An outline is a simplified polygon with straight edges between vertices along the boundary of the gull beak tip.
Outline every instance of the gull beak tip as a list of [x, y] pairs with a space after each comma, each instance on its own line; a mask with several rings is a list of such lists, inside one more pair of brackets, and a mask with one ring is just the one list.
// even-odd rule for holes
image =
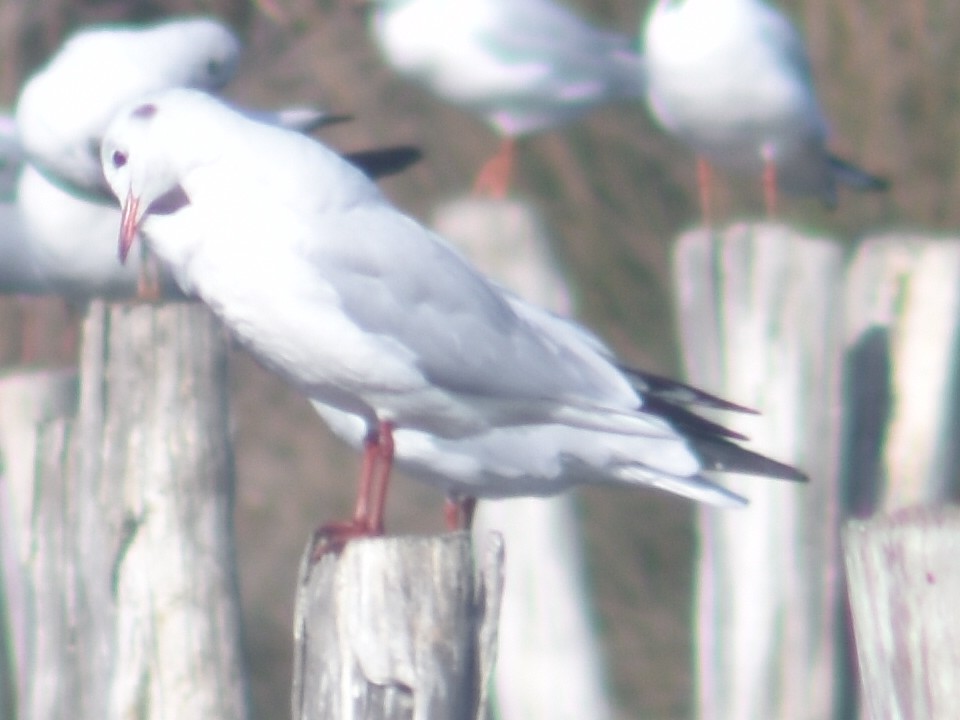
[[122, 265], [125, 263], [138, 231], [139, 219], [139, 199], [130, 193], [123, 204], [121, 215], [121, 224], [118, 245], [118, 257]]

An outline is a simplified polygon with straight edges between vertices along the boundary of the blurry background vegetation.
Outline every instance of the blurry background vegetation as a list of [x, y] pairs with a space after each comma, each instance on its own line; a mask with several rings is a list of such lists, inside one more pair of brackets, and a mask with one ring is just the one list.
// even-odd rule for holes
[[[274, 21], [248, 0], [133, 0], [0, 0], [0, 102], [10, 108], [23, 77], [44, 60], [76, 25], [113, 20], [144, 20], [182, 13], [214, 13], [231, 23], [247, 42], [246, 61], [228, 95], [249, 105], [316, 104], [355, 115], [356, 121], [326, 131], [323, 139], [344, 150], [386, 143], [416, 143], [425, 149], [425, 162], [384, 186], [397, 203], [425, 221], [438, 203], [468, 190], [475, 170], [496, 147], [498, 139], [479, 122], [392, 75], [380, 61], [357, 12], [332, 0], [274, 0], [284, 17]], [[782, 5], [805, 31], [820, 96], [833, 125], [835, 151], [893, 180], [892, 192], [880, 197], [843, 194], [838, 211], [826, 213], [813, 201], [784, 201], [783, 221], [852, 244], [863, 235], [892, 228], [949, 234], [960, 224], [957, 205], [960, 68], [960, 4], [950, 0], [793, 0]], [[698, 220], [692, 156], [659, 133], [641, 106], [606, 107], [579, 125], [522, 141], [516, 193], [543, 211], [554, 234], [556, 255], [576, 287], [578, 314], [606, 337], [627, 360], [667, 374], [679, 374], [670, 298], [668, 262], [672, 237]], [[315, 524], [348, 513], [354, 492], [354, 454], [333, 442], [307, 404], [239, 352], [233, 367], [239, 472], [237, 526], [248, 651], [258, 718], [285, 717], [289, 706], [290, 632], [295, 569], [302, 545]], [[620, 717], [688, 717], [692, 707], [690, 604], [694, 542], [691, 504], [659, 493], [606, 490], [581, 493], [592, 581], [596, 589], [598, 624], [610, 662], [612, 687]], [[43, 357], [65, 363], [61, 339], [64, 320], [56, 302], [23, 307], [6, 298], [0, 304], [0, 363], [9, 364], [19, 356], [19, 323], [24, 312], [39, 314], [44, 320]], [[412, 482], [396, 482], [387, 518], [391, 531], [429, 531], [441, 527], [440, 496]], [[647, 4], [636, 0], [565, 0], [597, 22], [634, 35]], [[736, 181], [721, 186], [721, 218], [758, 217], [763, 201], [756, 181]]]

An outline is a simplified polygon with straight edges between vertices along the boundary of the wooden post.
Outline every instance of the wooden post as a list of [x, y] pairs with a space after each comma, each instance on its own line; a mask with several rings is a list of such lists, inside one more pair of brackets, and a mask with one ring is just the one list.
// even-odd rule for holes
[[[498, 717], [504, 720], [547, 718], [554, 720], [605, 720], [612, 716], [604, 658], [595, 629], [594, 616], [582, 554], [582, 536], [577, 519], [576, 494], [572, 492], [549, 498], [519, 498], [478, 504], [473, 536], [479, 540], [492, 530], [503, 534], [508, 550], [504, 599], [499, 628], [500, 643], [496, 673]], [[546, 225], [527, 202], [468, 199], [452, 201], [438, 208], [433, 222], [439, 233], [457, 244], [484, 271], [526, 299], [565, 315], [570, 311], [569, 291], [551, 252]]]
[[932, 504], [956, 497], [960, 459], [956, 439], [960, 430], [960, 385], [957, 381], [960, 349], [960, 240], [891, 235], [865, 240], [857, 250], [848, 273], [845, 305], [847, 356], [845, 485], [849, 488], [850, 511], [862, 517], [920, 504]]
[[60, 424], [75, 414], [77, 398], [77, 379], [75, 370], [32, 370], [14, 369], [4, 373], [0, 381], [0, 519], [0, 648], [5, 649], [0, 654], [0, 718], [17, 719], [18, 698], [23, 696], [28, 678], [17, 672], [28, 659], [27, 644], [33, 622], [29, 610], [31, 606], [26, 568], [30, 560], [33, 489], [38, 457], [38, 438], [53, 423]]
[[79, 720], [171, 718], [242, 719], [248, 714], [240, 651], [239, 620], [231, 529], [233, 469], [229, 438], [225, 342], [220, 328], [203, 306], [183, 304], [158, 307], [92, 304], [84, 324], [77, 419], [52, 422], [39, 432], [37, 472], [28, 485], [9, 489], [30, 520], [14, 539], [27, 605], [22, 654], [18, 654], [18, 719], [40, 720], [69, 717]]
[[866, 521], [849, 521], [844, 530], [844, 550], [861, 679], [864, 714], [874, 720], [905, 718], [960, 718], [960, 613], [956, 612], [960, 589], [960, 509], [954, 507], [908, 509]]
[[724, 483], [750, 499], [751, 506], [738, 512], [704, 508], [699, 511], [700, 549], [696, 603], [699, 718], [736, 718], [821, 719], [833, 716], [845, 669], [839, 625], [840, 519], [837, 468], [839, 426], [838, 393], [842, 252], [834, 243], [793, 233], [782, 226], [737, 224], [717, 234], [701, 229], [682, 236], [675, 249], [674, 264], [683, 355], [690, 381], [729, 399], [761, 411], [761, 416], [723, 417], [722, 422], [751, 437], [750, 447], [801, 468], [810, 475], [810, 484], [799, 485], [758, 478], [734, 478]]
[[465, 533], [434, 537], [402, 537], [351, 541], [340, 554], [327, 554], [314, 566], [309, 543], [301, 562], [294, 629], [295, 645], [293, 720], [433, 720], [482, 720], [487, 717], [488, 692], [496, 650], [496, 630], [503, 571], [503, 541], [494, 534], [481, 562], [480, 581], [476, 581], [470, 538]]

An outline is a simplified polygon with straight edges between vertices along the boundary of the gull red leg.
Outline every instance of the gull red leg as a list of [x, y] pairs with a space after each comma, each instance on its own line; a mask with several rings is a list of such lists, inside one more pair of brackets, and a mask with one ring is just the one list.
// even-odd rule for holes
[[765, 205], [768, 218], [772, 219], [777, 216], [778, 194], [778, 187], [777, 170], [775, 162], [768, 154], [764, 153], [764, 162], [762, 179]]
[[364, 440], [364, 446], [358, 483], [358, 490], [353, 519], [353, 523], [359, 527], [366, 526], [369, 514], [372, 483], [377, 464], [379, 439], [377, 432], [370, 432]]
[[444, 510], [445, 526], [448, 531], [470, 530], [472, 526], [477, 500], [473, 497], [454, 498], [448, 496], [444, 502]]
[[707, 159], [699, 155], [697, 158], [697, 179], [701, 212], [704, 225], [709, 227], [713, 224], [714, 204], [714, 179], [712, 166]]
[[386, 499], [392, 468], [394, 454], [393, 423], [388, 421], [380, 421], [378, 428], [378, 442], [376, 450], [377, 460], [375, 471], [372, 477], [369, 512], [366, 519], [368, 532], [373, 535], [381, 535], [384, 531], [384, 515]]
[[511, 183], [515, 161], [516, 141], [512, 138], [507, 138], [502, 141], [497, 153], [483, 165], [476, 178], [473, 189], [475, 195], [499, 199], [505, 198]]
[[358, 484], [358, 492], [352, 520], [323, 524], [315, 530], [311, 560], [316, 563], [327, 552], [339, 552], [350, 539], [383, 533], [383, 512], [386, 489], [393, 457], [392, 424], [380, 422], [376, 430], [371, 431], [365, 439]]
[[17, 295], [16, 299], [20, 317], [20, 337], [21, 343], [19, 355], [19, 360], [22, 365], [29, 365], [35, 363], [39, 358], [40, 335], [39, 328], [40, 323], [36, 311], [36, 299], [30, 296]]

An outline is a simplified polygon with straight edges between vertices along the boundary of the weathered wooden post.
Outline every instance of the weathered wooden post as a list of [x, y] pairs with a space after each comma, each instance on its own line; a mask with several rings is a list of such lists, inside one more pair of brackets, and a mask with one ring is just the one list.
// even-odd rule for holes
[[845, 457], [844, 468], [851, 512], [861, 517], [920, 504], [932, 504], [956, 498], [960, 455], [956, 441], [960, 428], [960, 384], [957, 380], [960, 351], [960, 241], [944, 238], [924, 238], [898, 234], [867, 239], [857, 248], [847, 276], [845, 309], [846, 321]]
[[[581, 545], [574, 492], [550, 498], [522, 498], [479, 503], [473, 535], [479, 543], [491, 530], [503, 534], [507, 549], [504, 598], [499, 630], [500, 644], [496, 672], [498, 717], [507, 720], [534, 718], [603, 720], [612, 716], [604, 660], [596, 635]], [[527, 202], [461, 199], [439, 206], [433, 222], [442, 235], [457, 244], [481, 269], [524, 298], [562, 314], [570, 312], [569, 291], [553, 257], [544, 222]]]
[[960, 509], [954, 507], [916, 508], [862, 521], [851, 521], [844, 530], [844, 548], [861, 681], [864, 716], [873, 720], [891, 720], [901, 718], [960, 718], [960, 613], [956, 612], [960, 589]]
[[301, 562], [294, 629], [295, 653], [293, 700], [293, 720], [433, 720], [484, 720], [487, 716], [489, 693], [496, 650], [496, 631], [502, 586], [503, 546], [501, 537], [492, 534], [480, 564], [479, 577], [475, 575], [472, 544], [467, 534], [453, 534], [437, 537], [393, 537], [349, 542], [340, 554], [327, 554], [315, 566], [310, 559], [312, 547], [308, 545]]
[[[473, 599], [471, 545], [466, 535], [431, 538], [392, 538], [348, 544], [341, 557], [327, 556], [316, 567], [303, 563], [297, 605], [294, 698], [294, 720], [329, 718], [481, 718], [487, 710], [490, 679], [496, 657], [497, 717], [605, 718], [609, 713], [598, 653], [591, 631], [571, 501], [568, 496], [549, 500], [519, 500], [479, 505], [473, 541], [485, 550], [481, 585], [482, 603]], [[542, 223], [525, 204], [462, 199], [443, 206], [434, 221], [440, 232], [459, 244], [473, 260], [508, 286], [541, 303], [566, 310], [566, 288], [549, 260]], [[541, 547], [549, 541], [553, 562], [544, 557]], [[502, 613], [498, 592], [504, 587]], [[503, 565], [503, 545], [510, 559]]]
[[721, 421], [751, 437], [751, 447], [806, 470], [812, 480], [805, 486], [754, 478], [733, 479], [724, 483], [751, 500], [749, 508], [731, 512], [705, 508], [699, 511], [700, 549], [696, 602], [698, 718], [738, 718], [819, 719], [832, 717], [845, 670], [839, 626], [840, 516], [837, 465], [839, 427], [838, 396], [842, 254], [838, 246], [824, 239], [803, 237], [777, 224], [736, 225], [718, 233], [698, 229], [682, 236], [675, 249], [674, 264], [683, 355], [690, 381], [761, 412], [761, 416], [732, 418], [726, 413]]
[[0, 718], [17, 719], [18, 700], [26, 691], [29, 678], [19, 672], [27, 658], [28, 640], [31, 636], [29, 581], [26, 564], [30, 561], [23, 553], [32, 546], [31, 529], [33, 509], [33, 489], [38, 459], [38, 437], [52, 424], [61, 425], [76, 412], [77, 380], [75, 370], [27, 370], [14, 368], [4, 372], [0, 382], [0, 513], [0, 649]]
[[860, 519], [846, 523], [844, 541], [848, 588], [860, 673], [862, 716], [866, 718], [949, 717], [960, 715], [960, 691], [956, 679], [960, 670], [960, 628], [954, 608], [960, 589], [956, 558], [960, 545], [960, 516], [955, 508], [935, 507], [956, 498], [959, 457], [956, 444], [960, 390], [956, 379], [960, 349], [960, 241], [893, 234], [864, 240], [855, 253], [847, 276], [846, 321], [845, 483], [849, 512]]
[[226, 374], [226, 346], [221, 329], [205, 308], [199, 305], [131, 306], [94, 302], [84, 322], [78, 411], [75, 420], [59, 419], [40, 428], [35, 476], [24, 486], [8, 487], [22, 518], [15, 528], [3, 528], [4, 547], [16, 554], [23, 611], [22, 638], [17, 658], [17, 720], [132, 718], [245, 718], [248, 711], [242, 666], [231, 518], [233, 489]]

